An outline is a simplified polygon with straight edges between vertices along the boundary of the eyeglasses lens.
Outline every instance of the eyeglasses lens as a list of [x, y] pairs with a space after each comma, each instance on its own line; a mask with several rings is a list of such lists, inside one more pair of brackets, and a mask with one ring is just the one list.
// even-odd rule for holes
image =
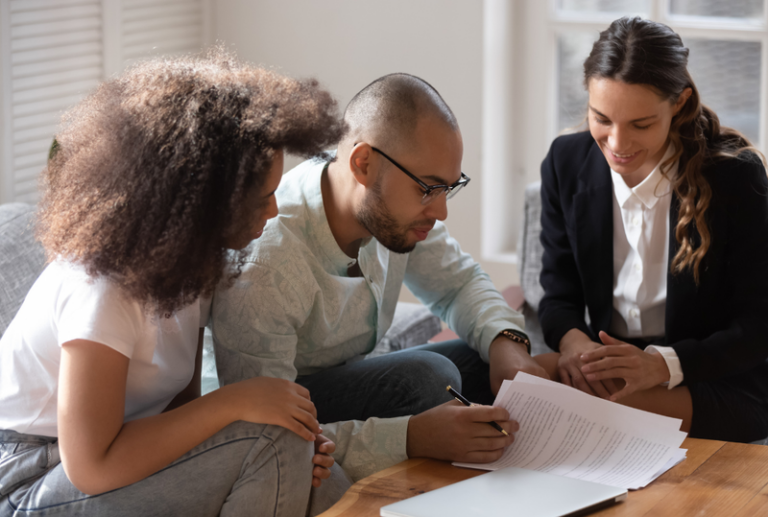
[[462, 183], [458, 185], [452, 190], [448, 192], [446, 199], [450, 199], [454, 197], [466, 184], [467, 183]]
[[431, 203], [447, 192], [449, 192], [447, 197], [446, 199], [452, 197], [452, 191], [451, 193], [447, 187], [445, 188], [440, 188], [431, 190], [431, 191], [423, 196], [421, 202], [422, 205], [427, 205]]

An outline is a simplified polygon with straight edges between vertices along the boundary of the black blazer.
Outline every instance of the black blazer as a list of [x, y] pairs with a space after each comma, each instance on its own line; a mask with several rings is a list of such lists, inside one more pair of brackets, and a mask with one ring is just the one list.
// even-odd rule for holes
[[[711, 237], [711, 245], [700, 267], [700, 282], [697, 286], [690, 271], [667, 275], [665, 344], [674, 348], [679, 357], [686, 382], [712, 380], [739, 374], [765, 363], [768, 353], [768, 179], [764, 168], [753, 154], [744, 159], [727, 159], [714, 162], [705, 167], [704, 173], [714, 192], [707, 214]], [[597, 341], [598, 330], [608, 331], [612, 315], [613, 265], [613, 192], [609, 165], [588, 131], [556, 138], [541, 167], [543, 269], [540, 277], [545, 293], [539, 307], [539, 316], [547, 344], [557, 351], [562, 336], [572, 328], [578, 328]], [[679, 199], [673, 194], [670, 210], [669, 263], [679, 249], [674, 230], [678, 221]], [[590, 324], [585, 323], [585, 304], [589, 314]]]

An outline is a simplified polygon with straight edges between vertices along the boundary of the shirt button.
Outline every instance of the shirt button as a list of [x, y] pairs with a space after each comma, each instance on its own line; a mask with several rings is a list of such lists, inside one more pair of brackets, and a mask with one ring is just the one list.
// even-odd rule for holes
[[642, 268], [641, 264], [640, 263], [636, 263], [634, 264], [634, 268], [636, 271], [640, 271]]
[[640, 226], [641, 222], [640, 218], [636, 216], [632, 219], [632, 224], [636, 226]]
[[639, 311], [636, 309], [631, 309], [629, 313], [630, 317], [635, 318], [637, 318], [639, 315]]

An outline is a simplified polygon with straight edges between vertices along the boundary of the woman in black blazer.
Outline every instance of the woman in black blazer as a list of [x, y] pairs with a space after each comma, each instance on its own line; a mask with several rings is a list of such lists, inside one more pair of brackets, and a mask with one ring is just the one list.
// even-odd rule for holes
[[585, 64], [585, 84], [589, 92], [589, 131], [556, 138], [542, 166], [542, 242], [544, 249], [541, 283], [546, 293], [538, 310], [547, 345], [560, 352], [554, 377], [581, 390], [639, 408], [683, 419], [683, 428], [695, 437], [748, 442], [768, 437], [768, 181], [764, 165], [745, 137], [732, 129], [721, 127], [716, 114], [701, 104], [696, 88], [686, 68], [688, 52], [677, 35], [667, 26], [638, 18], [621, 18], [601, 34]]

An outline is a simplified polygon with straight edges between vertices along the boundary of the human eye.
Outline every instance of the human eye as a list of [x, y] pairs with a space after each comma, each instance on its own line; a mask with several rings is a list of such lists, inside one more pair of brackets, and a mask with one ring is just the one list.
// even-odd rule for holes
[[639, 125], [635, 124], [635, 128], [639, 130], [644, 130], [649, 128], [652, 124], [643, 125]]
[[605, 125], [605, 126], [610, 125], [611, 122], [607, 119], [598, 116], [594, 116], [595, 120], [598, 124]]

